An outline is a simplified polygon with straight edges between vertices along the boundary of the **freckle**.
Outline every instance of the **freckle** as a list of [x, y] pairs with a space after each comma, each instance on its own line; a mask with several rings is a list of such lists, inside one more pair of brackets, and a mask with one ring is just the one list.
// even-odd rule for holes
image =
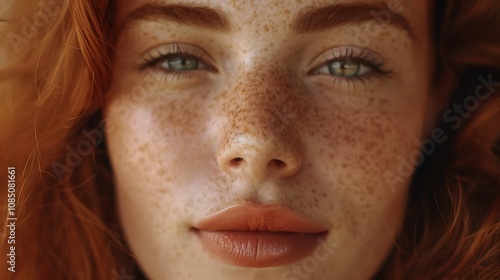
[[167, 190], [165, 188], [161, 188], [157, 191], [161, 194], [163, 194], [167, 193]]

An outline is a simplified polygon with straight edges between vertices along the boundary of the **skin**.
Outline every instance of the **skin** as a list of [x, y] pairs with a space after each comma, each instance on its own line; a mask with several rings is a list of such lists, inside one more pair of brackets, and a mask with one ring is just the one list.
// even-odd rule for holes
[[[427, 1], [385, 1], [401, 4], [400, 14], [407, 18], [414, 30], [413, 38], [400, 28], [388, 26], [362, 44], [355, 38], [364, 23], [349, 24], [317, 32], [298, 35], [289, 29], [293, 18], [302, 8], [353, 2], [345, 0], [315, 1], [272, 1], [262, 6], [256, 1], [165, 1], [161, 3], [197, 4], [219, 9], [225, 13], [232, 25], [229, 33], [204, 30], [160, 19], [137, 21], [121, 31], [117, 39], [113, 78], [104, 109], [107, 125], [107, 144], [115, 175], [115, 184], [121, 220], [130, 247], [143, 272], [152, 279], [368, 279], [376, 273], [393, 247], [402, 223], [411, 175], [401, 173], [402, 160], [418, 148], [416, 143], [425, 136], [432, 125], [431, 98], [434, 90], [431, 86], [433, 59], [429, 29], [429, 7]], [[206, 252], [189, 231], [195, 222], [229, 206], [249, 201], [261, 204], [282, 204], [328, 227], [328, 247], [315, 256], [289, 265], [265, 268], [238, 267], [225, 264]], [[328, 74], [307, 74], [331, 58], [332, 51], [349, 45], [369, 49], [381, 57], [392, 74], [353, 80]], [[173, 77], [158, 68], [137, 69], [144, 59], [175, 42], [186, 52], [203, 53], [204, 61], [214, 69], [201, 69]], [[118, 0], [116, 26], [122, 24], [127, 14], [149, 0]], [[387, 180], [387, 171], [398, 176], [399, 180]], [[361, 1], [358, 3], [379, 3], [384, 1]]]

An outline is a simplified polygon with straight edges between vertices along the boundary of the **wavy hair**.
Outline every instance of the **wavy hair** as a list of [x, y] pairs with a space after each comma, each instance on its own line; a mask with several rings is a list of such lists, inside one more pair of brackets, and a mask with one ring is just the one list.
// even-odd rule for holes
[[[437, 68], [439, 72], [450, 72], [456, 82], [450, 98], [443, 110], [442, 120], [436, 126], [442, 129], [449, 138], [437, 147], [435, 152], [416, 170], [410, 193], [404, 225], [397, 244], [379, 277], [385, 279], [500, 279], [500, 36], [500, 3], [491, 0], [463, 1], [436, 1], [435, 31], [436, 37], [435, 44], [439, 62]], [[461, 107], [466, 108], [453, 117], [446, 113]], [[437, 73], [437, 80], [445, 75]]]
[[[3, 133], [0, 143], [0, 172], [6, 172], [8, 166], [16, 167], [16, 273], [6, 270], [7, 262], [1, 262], [0, 279], [35, 279], [109, 279], [125, 272], [130, 273], [137, 268], [121, 231], [114, 201], [113, 178], [104, 143], [101, 108], [112, 75], [114, 1], [58, 0], [42, 0], [36, 9], [26, 12], [33, 0], [22, 0], [8, 3], [9, 18], [0, 19], [0, 28], [3, 38], [0, 42], [0, 57], [10, 58], [0, 63], [0, 129]], [[392, 252], [376, 279], [500, 279], [500, 4], [493, 0], [470, 1], [466, 0], [445, 1], [436, 1], [435, 43], [438, 60], [436, 66], [437, 80], [442, 72], [450, 72], [456, 82], [451, 97], [443, 112], [455, 104], [474, 101], [470, 98], [480, 92], [482, 97], [466, 117], [451, 123], [444, 120], [438, 123], [449, 137], [417, 169], [412, 183], [404, 226]], [[0, 236], [2, 252], [9, 251], [8, 231]], [[2, 217], [7, 217], [9, 209], [6, 202], [0, 206]], [[0, 197], [7, 197], [7, 189], [1, 187]], [[6, 229], [7, 220], [1, 227]]]

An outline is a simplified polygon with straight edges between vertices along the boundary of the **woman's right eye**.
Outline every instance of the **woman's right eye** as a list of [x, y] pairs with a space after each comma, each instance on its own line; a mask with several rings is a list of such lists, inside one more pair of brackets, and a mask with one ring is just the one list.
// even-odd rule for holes
[[157, 67], [165, 70], [169, 72], [180, 71], [187, 71], [208, 69], [209, 68], [201, 59], [197, 57], [192, 55], [180, 54], [169, 54], [156, 59], [154, 65]]
[[151, 69], [163, 72], [163, 74], [170, 74], [174, 75], [181, 74], [187, 74], [197, 70], [202, 70], [215, 71], [215, 69], [209, 64], [205, 62], [205, 55], [204, 51], [195, 46], [187, 44], [172, 44], [159, 48], [148, 54], [144, 61], [140, 64], [139, 69], [142, 70]]

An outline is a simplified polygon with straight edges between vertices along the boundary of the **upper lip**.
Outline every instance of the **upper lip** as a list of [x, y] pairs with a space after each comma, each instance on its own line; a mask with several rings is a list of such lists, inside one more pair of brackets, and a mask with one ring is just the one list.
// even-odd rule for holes
[[195, 228], [199, 230], [210, 231], [256, 231], [279, 232], [310, 233], [321, 233], [326, 231], [325, 227], [310, 219], [304, 217], [298, 214], [286, 207], [279, 205], [258, 205], [251, 203], [247, 204], [240, 204], [229, 207], [209, 216], [195, 224]]

